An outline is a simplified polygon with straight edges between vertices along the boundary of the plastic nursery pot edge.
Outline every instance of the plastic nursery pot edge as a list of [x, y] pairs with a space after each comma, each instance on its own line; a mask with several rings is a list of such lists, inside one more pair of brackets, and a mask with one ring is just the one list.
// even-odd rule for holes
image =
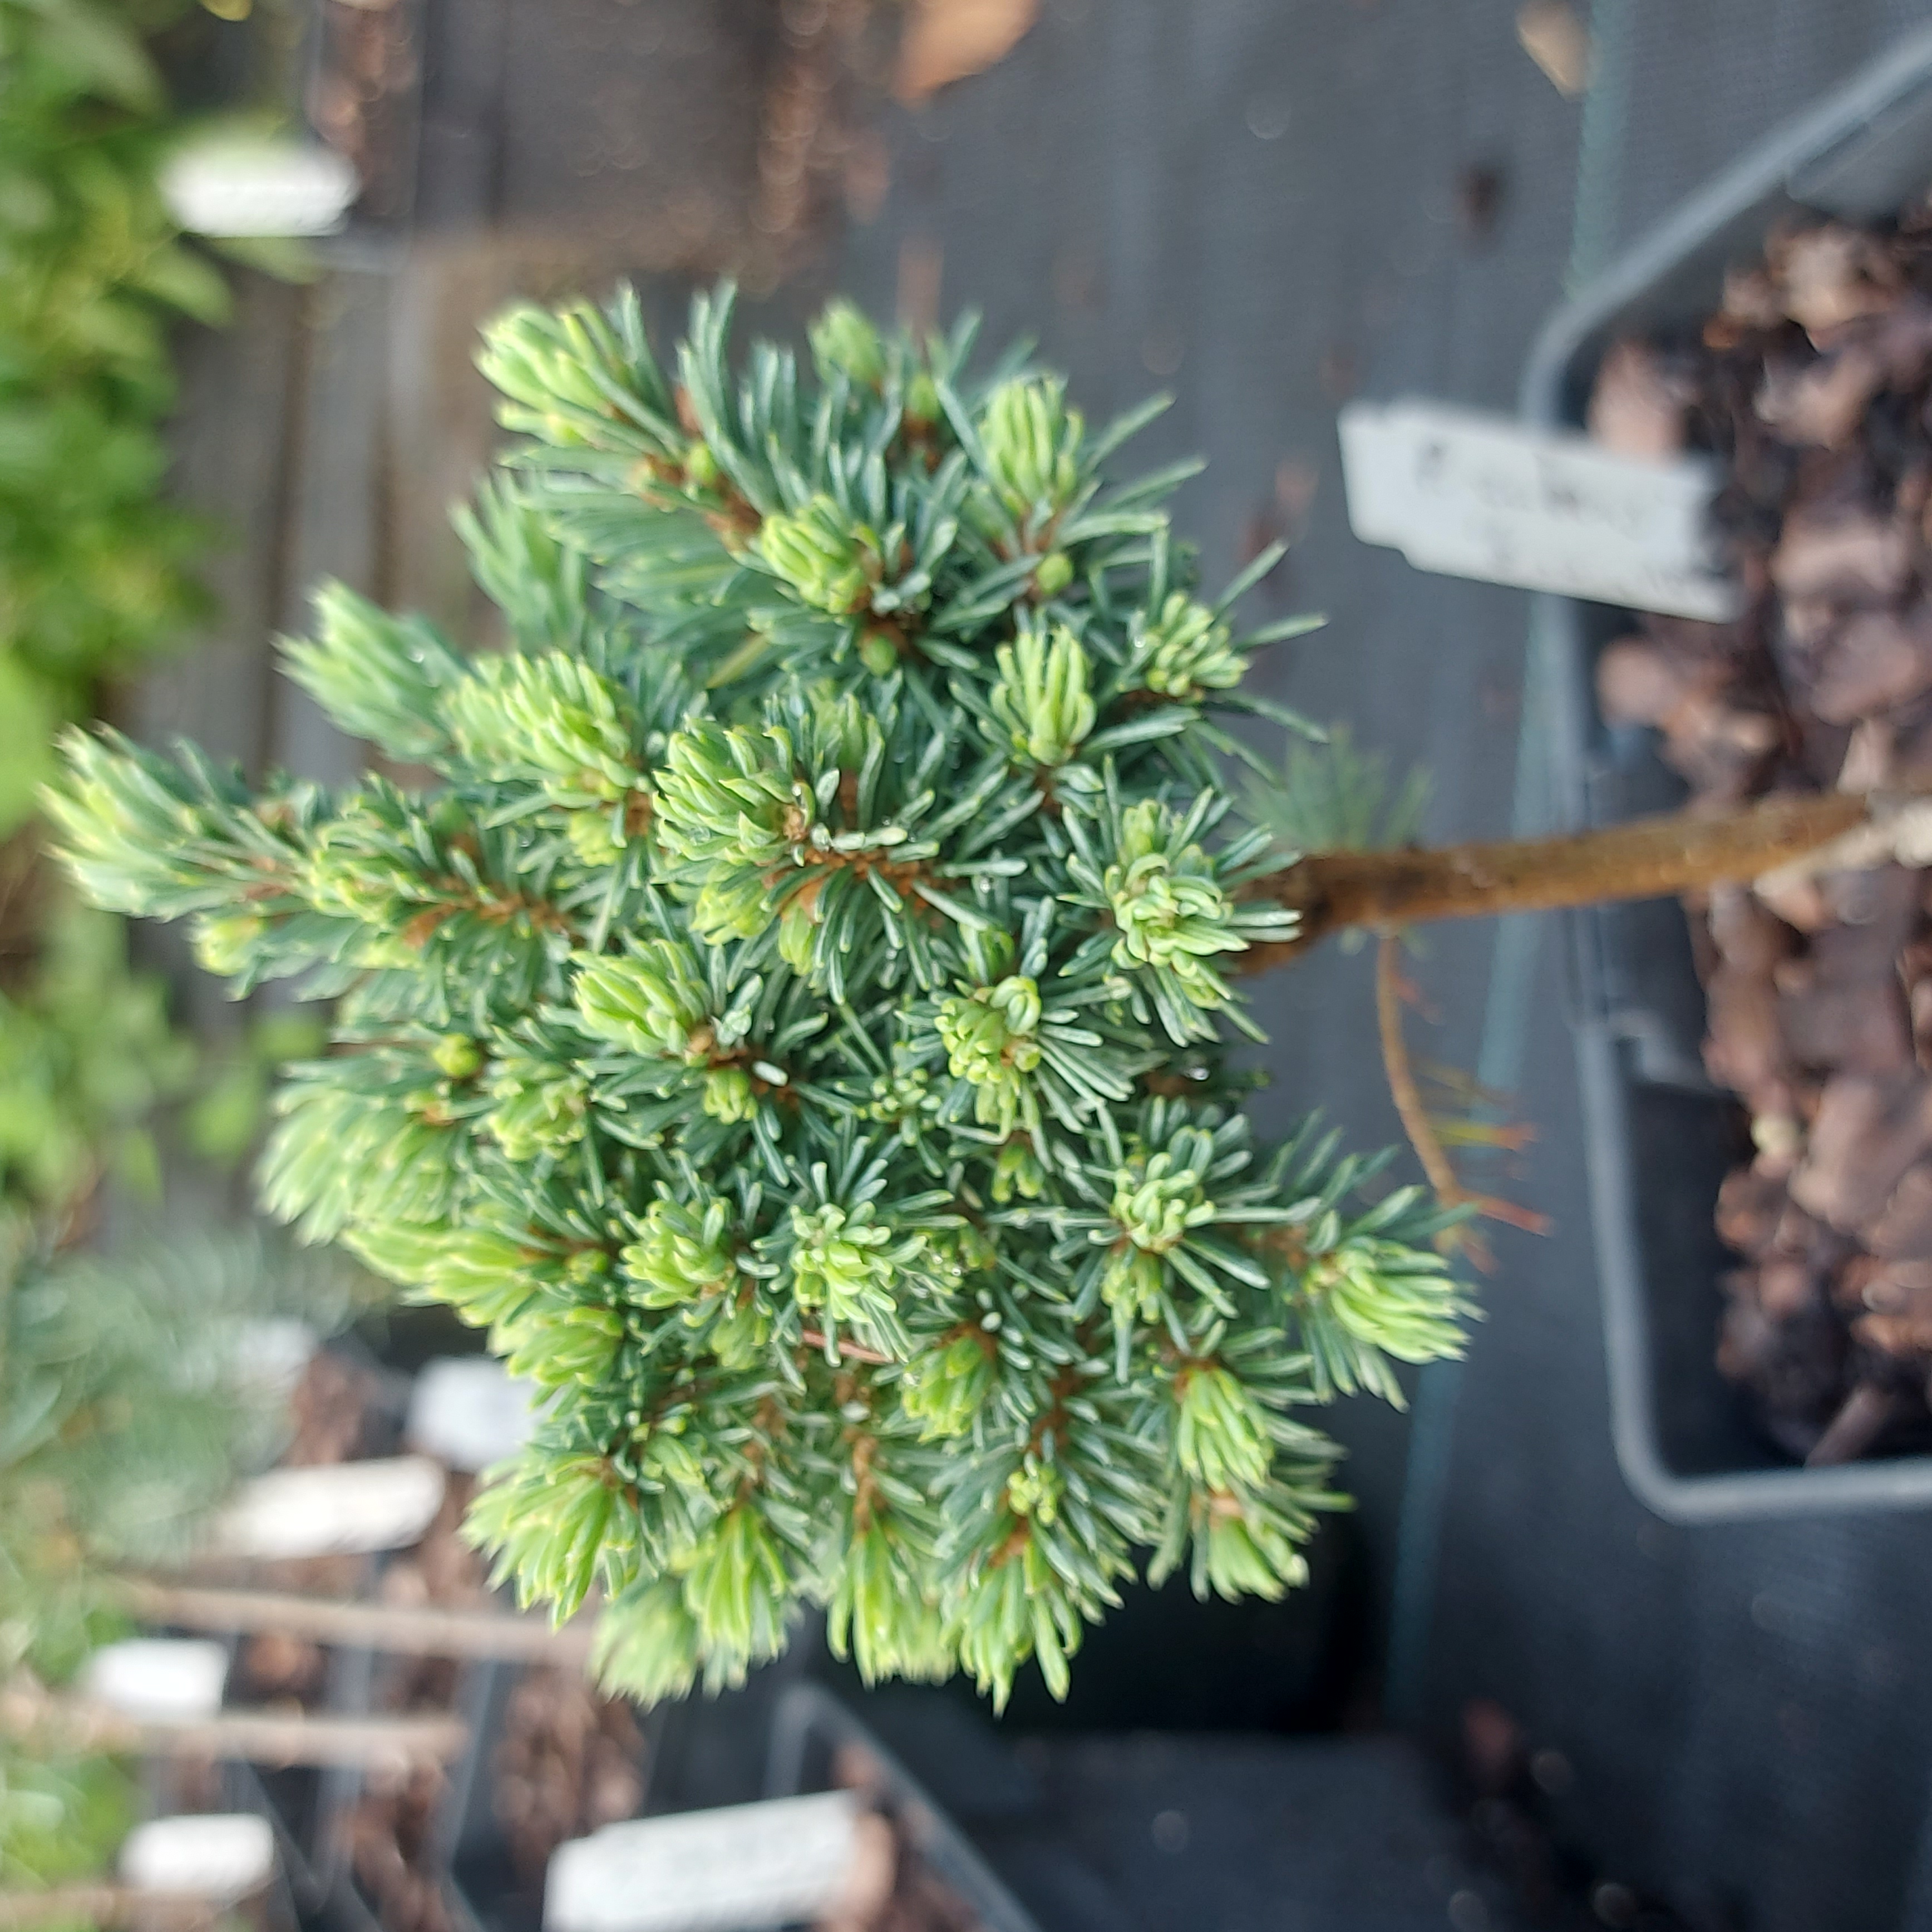
[[[1719, 1375], [1714, 1358], [1718, 1271], [1726, 1264], [1710, 1216], [1724, 1164], [1724, 1097], [1695, 1070], [1704, 1005], [1685, 943], [1660, 962], [1655, 956], [1664, 928], [1620, 909], [1592, 908], [1565, 916], [1584, 1142], [1600, 1289], [1615, 1454], [1631, 1491], [1660, 1517], [1686, 1525], [1849, 1510], [1932, 1506], [1932, 1455], [1920, 1454], [1810, 1469], [1783, 1462], [1744, 1419], [1742, 1394]], [[1701, 318], [1716, 308], [1726, 264], [1755, 254], [1778, 216], [1802, 209], [1862, 222], [1888, 214], [1932, 180], [1932, 26], [1920, 26], [1765, 139], [1689, 197], [1546, 321], [1530, 352], [1519, 394], [1522, 416], [1545, 427], [1578, 427], [1600, 353], [1620, 334]], [[1668, 803], [1668, 786], [1652, 752], [1612, 741], [1594, 708], [1592, 660], [1616, 621], [1604, 608], [1546, 594], [1532, 599], [1531, 649], [1540, 659], [1539, 722], [1548, 744], [1550, 785], [1560, 830], [1609, 823]]]
[[767, 1798], [791, 1796], [824, 1787], [812, 1773], [815, 1754], [855, 1747], [865, 1756], [899, 1831], [930, 1868], [975, 1914], [982, 1932], [1043, 1932], [1040, 1924], [1001, 1881], [950, 1816], [876, 1736], [836, 1695], [821, 1685], [808, 1682], [794, 1684], [782, 1694], [772, 1718], [764, 1792]]

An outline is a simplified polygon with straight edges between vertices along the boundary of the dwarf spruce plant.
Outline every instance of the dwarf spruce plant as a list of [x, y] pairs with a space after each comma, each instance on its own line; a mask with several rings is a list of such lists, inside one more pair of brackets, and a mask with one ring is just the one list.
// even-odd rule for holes
[[481, 360], [522, 443], [460, 524], [510, 648], [476, 656], [336, 586], [320, 594], [315, 637], [286, 646], [289, 672], [389, 766], [345, 794], [286, 779], [260, 793], [190, 748], [170, 762], [109, 734], [70, 740], [71, 785], [51, 803], [74, 872], [103, 904], [193, 922], [201, 960], [242, 989], [286, 975], [337, 1004], [334, 1052], [289, 1070], [263, 1180], [274, 1211], [472, 1322], [548, 1396], [534, 1441], [482, 1492], [470, 1524], [526, 1597], [567, 1614], [597, 1591], [606, 1679], [645, 1698], [737, 1680], [816, 1604], [867, 1677], [968, 1672], [1000, 1699], [1030, 1657], [1058, 1694], [1083, 1634], [1139, 1568], [1226, 1595], [1276, 1596], [1295, 1583], [1335, 1458], [1310, 1406], [1356, 1389], [1400, 1400], [1393, 1364], [1456, 1353], [1463, 1302], [1432, 1241], [1444, 1214], [1312, 1121], [1279, 1146], [1258, 1143], [1223, 1053], [1229, 1030], [1257, 1034], [1233, 982], [1250, 948], [1293, 938], [1297, 915], [1258, 884], [1282, 856], [1226, 788], [1231, 718], [1283, 716], [1242, 688], [1251, 652], [1305, 626], [1243, 628], [1238, 602], [1272, 555], [1209, 602], [1160, 505], [1187, 466], [1116, 484], [1108, 460], [1157, 404], [1094, 434], [1053, 379], [1012, 356], [970, 374], [972, 334], [893, 340], [838, 304], [812, 331], [812, 372], [768, 346], [728, 364], [729, 298], [703, 298], [668, 369], [626, 294], [608, 307], [515, 310], [490, 330]]

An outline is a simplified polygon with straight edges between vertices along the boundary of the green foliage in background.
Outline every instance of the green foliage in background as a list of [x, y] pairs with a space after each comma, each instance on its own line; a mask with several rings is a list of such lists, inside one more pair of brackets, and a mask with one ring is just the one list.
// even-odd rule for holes
[[[178, 1562], [203, 1516], [238, 1480], [272, 1459], [286, 1420], [285, 1372], [308, 1336], [332, 1332], [349, 1318], [356, 1292], [354, 1271], [332, 1258], [292, 1255], [247, 1235], [110, 1257], [53, 1255], [22, 1218], [0, 1223], [0, 1681], [23, 1666], [54, 1682], [69, 1678], [97, 1642], [127, 1633], [112, 1582], [116, 1568]], [[100, 1869], [130, 1822], [134, 1791], [122, 1771], [98, 1756], [60, 1759], [0, 1743], [0, 1885], [53, 1882]]]
[[86, 0], [0, 0], [0, 709], [26, 728], [12, 734], [0, 773], [0, 831], [23, 817], [33, 796], [24, 760], [61, 718], [86, 710], [94, 678], [174, 634], [202, 604], [191, 572], [202, 534], [159, 494], [168, 458], [160, 430], [175, 392], [166, 331], [178, 316], [218, 321], [228, 310], [225, 280], [207, 258], [182, 243], [156, 186], [157, 163], [170, 129], [162, 90], [140, 36], [179, 9], [168, 4], [86, 4]]
[[668, 369], [626, 294], [607, 309], [518, 310], [490, 331], [482, 362], [524, 445], [462, 526], [514, 648], [470, 660], [426, 626], [332, 589], [288, 668], [344, 729], [440, 776], [422, 792], [376, 777], [343, 794], [286, 780], [262, 794], [189, 748], [172, 762], [109, 735], [70, 739], [71, 788], [52, 805], [76, 876], [105, 906], [192, 922], [200, 958], [243, 987], [284, 975], [340, 1004], [334, 1052], [290, 1069], [264, 1180], [274, 1211], [474, 1322], [550, 1396], [534, 1442], [485, 1490], [471, 1522], [524, 1593], [566, 1614], [598, 1588], [607, 1678], [646, 1698], [737, 1679], [814, 1603], [868, 1677], [968, 1672], [1000, 1699], [1029, 1658], [1058, 1694], [1083, 1634], [1139, 1568], [1226, 1595], [1276, 1596], [1298, 1581], [1336, 1453], [1309, 1413], [1338, 1392], [1400, 1396], [1394, 1365], [1457, 1352], [1465, 1304], [1432, 1242], [1445, 1217], [1310, 1120], [1281, 1145], [1258, 1142], [1223, 1042], [1258, 1030], [1232, 980], [1246, 949], [1294, 930], [1262, 882], [1273, 844], [1225, 788], [1242, 718], [1298, 723], [1244, 688], [1252, 652], [1306, 626], [1245, 626], [1238, 603], [1274, 553], [1210, 601], [1160, 505], [1192, 464], [1118, 483], [1108, 460], [1159, 404], [1098, 431], [1019, 354], [970, 373], [972, 334], [889, 341], [843, 304], [813, 330], [815, 376], [768, 346], [728, 365], [728, 299], [703, 299]]
[[103, 1580], [114, 1566], [178, 1562], [201, 1516], [244, 1474], [272, 1460], [286, 1419], [282, 1362], [289, 1323], [326, 1335], [350, 1318], [359, 1274], [343, 1256], [292, 1254], [253, 1234], [191, 1240], [112, 1256], [50, 1253], [16, 1224], [0, 1270], [0, 1622], [42, 1673], [62, 1678], [79, 1664], [101, 1618], [112, 1615]]
[[24, 834], [0, 860], [0, 881], [10, 859], [14, 889], [31, 902], [15, 914], [0, 883], [0, 1220], [24, 1216], [58, 1239], [73, 1230], [102, 1180], [112, 1179], [142, 1204], [158, 1201], [163, 1180], [155, 1133], [161, 1110], [176, 1106], [188, 1149], [214, 1167], [231, 1168], [246, 1156], [260, 1133], [274, 1070], [284, 1061], [316, 1052], [322, 1041], [322, 1022], [310, 1011], [272, 1012], [256, 1017], [224, 1043], [194, 1042], [170, 1026], [165, 983], [157, 976], [129, 971], [124, 922], [76, 900], [63, 880], [33, 868], [35, 856]]
[[1346, 726], [1336, 726], [1319, 746], [1290, 742], [1282, 767], [1264, 776], [1250, 775], [1245, 802], [1250, 815], [1272, 835], [1277, 850], [1283, 854], [1394, 849], [1417, 842], [1429, 795], [1427, 776], [1418, 770], [1395, 782], [1384, 754], [1358, 750]]
[[[184, 11], [179, 0], [0, 0], [0, 1214], [46, 1216], [58, 1229], [107, 1173], [151, 1195], [159, 1181], [147, 1120], [155, 1106], [188, 1090], [196, 1056], [167, 1030], [160, 984], [129, 974], [119, 922], [79, 906], [36, 868], [31, 815], [60, 724], [93, 709], [98, 682], [177, 634], [206, 604], [192, 573], [206, 532], [161, 498], [167, 455], [162, 427], [175, 398], [167, 332], [182, 317], [218, 321], [228, 310], [226, 282], [210, 260], [179, 238], [157, 186], [158, 167], [176, 130], [145, 39]], [[190, 1126], [195, 1144], [234, 1159], [253, 1136], [248, 1106], [264, 1086], [259, 1059], [245, 1048], [212, 1069]]]
[[73, 901], [63, 892], [45, 913], [33, 938], [33, 956], [16, 984], [0, 983], [0, 1210], [38, 1214], [57, 1222], [88, 1196], [103, 1174], [112, 1174], [150, 1198], [159, 1188], [159, 1165], [148, 1123], [157, 1104], [183, 1091], [195, 1066], [194, 1048], [170, 1031], [161, 983], [128, 973], [122, 921]]
[[324, 1048], [326, 1029], [320, 1015], [299, 1010], [263, 1012], [218, 1052], [203, 1049], [196, 1090], [184, 1112], [182, 1123], [188, 1145], [202, 1160], [231, 1170], [242, 1162], [256, 1144], [268, 1114], [271, 1090], [280, 1066], [292, 1060], [309, 1058]]
[[50, 1886], [93, 1876], [106, 1868], [140, 1813], [139, 1784], [133, 1774], [112, 1759], [97, 1756], [58, 1759], [27, 1756], [16, 1748], [0, 1745], [0, 1883], [10, 1886]]
[[[176, 395], [167, 334], [181, 318], [217, 322], [228, 313], [226, 284], [209, 259], [181, 241], [157, 188], [158, 167], [176, 130], [144, 40], [183, 10], [177, 0], [0, 0], [0, 1678], [23, 1665], [58, 1678], [72, 1670], [98, 1636], [118, 1633], [107, 1566], [177, 1556], [196, 1516], [265, 1453], [280, 1404], [234, 1347], [262, 1319], [298, 1312], [325, 1328], [340, 1318], [343, 1271], [295, 1266], [248, 1242], [181, 1249], [168, 1258], [59, 1258], [104, 1177], [152, 1197], [160, 1183], [151, 1124], [156, 1107], [190, 1090], [198, 1056], [168, 1028], [160, 982], [129, 974], [122, 921], [80, 903], [38, 862], [31, 818], [62, 723], [92, 710], [98, 682], [175, 638], [208, 606], [194, 575], [208, 532], [162, 497], [168, 454], [162, 430]], [[0, 1746], [0, 1885], [50, 1884], [104, 1869], [139, 1808], [124, 1769], [98, 1756], [61, 1760]], [[209, 1064], [188, 1124], [198, 1148], [232, 1160], [253, 1137], [263, 1084], [263, 1045], [285, 1051], [314, 1032], [301, 1018]]]

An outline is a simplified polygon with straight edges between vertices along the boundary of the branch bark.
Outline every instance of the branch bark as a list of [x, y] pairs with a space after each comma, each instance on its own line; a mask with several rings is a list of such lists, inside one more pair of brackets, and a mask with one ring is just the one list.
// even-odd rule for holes
[[269, 1765], [404, 1769], [424, 1762], [448, 1762], [460, 1756], [468, 1742], [468, 1729], [458, 1718], [440, 1713], [388, 1717], [344, 1717], [262, 1709], [230, 1709], [191, 1718], [136, 1718], [98, 1702], [52, 1694], [20, 1675], [0, 1691], [0, 1731], [34, 1746], [76, 1752], [240, 1760]]
[[1812, 870], [1874, 864], [1896, 856], [1918, 863], [1927, 802], [1828, 793], [1777, 795], [1723, 815], [1679, 812], [1567, 836], [1424, 849], [1316, 854], [1250, 884], [1246, 896], [1274, 899], [1301, 914], [1300, 928], [1292, 940], [1252, 946], [1238, 959], [1238, 970], [1252, 974], [1297, 958], [1329, 934], [1354, 927], [1387, 931], [1414, 923], [1675, 895], [1727, 881], [1749, 881], [1813, 862]]
[[589, 1655], [595, 1619], [582, 1616], [557, 1629], [545, 1618], [494, 1611], [374, 1604], [258, 1591], [129, 1579], [123, 1587], [129, 1609], [152, 1622], [206, 1632], [274, 1632], [323, 1643], [365, 1648], [394, 1654], [580, 1666]]

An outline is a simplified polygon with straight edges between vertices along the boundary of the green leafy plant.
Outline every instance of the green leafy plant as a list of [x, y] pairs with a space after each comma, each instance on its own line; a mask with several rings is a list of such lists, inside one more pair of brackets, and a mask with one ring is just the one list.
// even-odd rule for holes
[[202, 1516], [243, 1475], [272, 1460], [286, 1422], [278, 1328], [293, 1322], [320, 1336], [342, 1327], [369, 1284], [346, 1257], [305, 1256], [250, 1233], [129, 1249], [116, 1254], [56, 1254], [16, 1221], [0, 1255], [0, 1410], [8, 1425], [0, 1442], [0, 1624], [40, 1672], [62, 1678], [81, 1660], [103, 1621], [117, 1622], [110, 1574], [115, 1567], [178, 1562]]
[[[56, 1254], [24, 1216], [0, 1220], [0, 1682], [23, 1670], [57, 1683], [72, 1676], [96, 1643], [129, 1629], [116, 1576], [122, 1567], [178, 1562], [206, 1512], [280, 1447], [286, 1394], [273, 1371], [276, 1324], [294, 1322], [319, 1334], [342, 1325], [358, 1292], [356, 1272], [339, 1259], [292, 1254], [248, 1235], [106, 1256]], [[0, 1884], [48, 1885], [100, 1869], [138, 1810], [136, 1781], [113, 1760], [35, 1738], [0, 1738]]]
[[484, 1491], [470, 1526], [525, 1594], [566, 1614], [600, 1590], [606, 1677], [646, 1697], [738, 1679], [814, 1603], [868, 1676], [968, 1671], [998, 1699], [1029, 1658], [1060, 1693], [1082, 1634], [1140, 1567], [1226, 1594], [1277, 1595], [1298, 1581], [1336, 1455], [1308, 1411], [1351, 1388], [1400, 1400], [1396, 1365], [1457, 1352], [1466, 1304], [1432, 1241], [1446, 1216], [1312, 1121], [1280, 1147], [1257, 1144], [1222, 1050], [1228, 1029], [1258, 1034], [1234, 978], [1250, 950], [1293, 941], [1298, 915], [1270, 892], [1271, 843], [1224, 788], [1242, 717], [1300, 722], [1243, 688], [1251, 655], [1305, 623], [1244, 627], [1238, 604], [1272, 554], [1208, 602], [1160, 505], [1192, 465], [1114, 484], [1107, 460], [1159, 405], [1092, 434], [1056, 382], [1011, 355], [970, 374], [971, 326], [925, 342], [885, 339], [842, 304], [813, 332], [817, 382], [772, 347], [728, 367], [728, 298], [702, 298], [670, 370], [623, 294], [607, 309], [517, 310], [490, 330], [482, 360], [524, 442], [461, 528], [514, 642], [501, 656], [468, 658], [430, 628], [332, 588], [288, 668], [345, 728], [440, 775], [425, 791], [373, 777], [345, 794], [286, 779], [262, 794], [189, 748], [171, 762], [108, 734], [70, 738], [70, 786], [50, 802], [74, 874], [101, 904], [191, 922], [202, 960], [244, 988], [278, 976], [339, 1000], [334, 1052], [290, 1069], [263, 1178], [274, 1211], [476, 1323], [548, 1397], [534, 1442]]
[[[54, 772], [52, 740], [62, 722], [93, 709], [98, 682], [174, 637], [207, 605], [193, 574], [208, 533], [163, 496], [168, 454], [162, 430], [176, 392], [167, 334], [182, 317], [215, 322], [227, 313], [227, 285], [213, 262], [178, 235], [156, 182], [160, 162], [178, 132], [145, 41], [184, 10], [179, 0], [0, 0], [0, 710], [8, 722], [0, 764], [0, 1212], [44, 1216], [56, 1228], [70, 1223], [104, 1173], [153, 1192], [159, 1172], [147, 1123], [156, 1105], [186, 1091], [197, 1056], [168, 1030], [160, 982], [128, 972], [120, 922], [76, 904], [38, 865], [32, 815], [39, 785]], [[233, 1058], [197, 1106], [194, 1138], [232, 1155], [253, 1135], [247, 1104], [262, 1077]]]
[[[179, 236], [157, 185], [159, 162], [178, 133], [145, 40], [183, 11], [178, 0], [0, 0], [0, 1678], [22, 1666], [58, 1678], [74, 1670], [93, 1640], [121, 1628], [110, 1566], [176, 1556], [196, 1516], [263, 1451], [278, 1403], [223, 1352], [250, 1320], [298, 1312], [326, 1324], [341, 1311], [344, 1271], [294, 1265], [247, 1240], [107, 1258], [58, 1252], [87, 1228], [96, 1183], [110, 1174], [139, 1198], [158, 1190], [154, 1110], [190, 1090], [199, 1056], [168, 1028], [162, 983], [129, 971], [122, 921], [82, 904], [39, 861], [32, 815], [61, 723], [92, 710], [100, 682], [176, 638], [208, 607], [195, 574], [210, 532], [165, 498], [165, 421], [176, 398], [168, 333], [181, 320], [222, 320], [229, 290], [214, 263]], [[136, 1780], [113, 1761], [12, 1740], [0, 1742], [0, 1883], [45, 1886], [102, 1869], [139, 1808]], [[253, 1136], [265, 1074], [248, 1047], [219, 1064], [194, 1107], [190, 1137], [208, 1153], [232, 1157]]]
[[196, 1056], [191, 1046], [170, 1031], [161, 983], [128, 971], [124, 931], [119, 920], [73, 902], [64, 892], [43, 910], [18, 974], [0, 976], [0, 1212], [42, 1216], [58, 1228], [110, 1174], [150, 1198], [159, 1186], [159, 1162], [149, 1126], [156, 1105], [182, 1093], [192, 1076]]
[[[191, 568], [206, 539], [196, 524], [161, 499], [167, 456], [160, 429], [175, 392], [166, 331], [177, 316], [218, 321], [228, 312], [226, 282], [210, 260], [182, 242], [157, 188], [157, 165], [171, 129], [162, 88], [142, 37], [180, 9], [173, 4], [0, 0], [0, 696], [10, 716], [40, 718], [43, 743], [56, 722], [86, 704], [94, 677], [174, 634], [204, 606]], [[32, 788], [14, 776], [0, 788], [0, 806], [18, 814], [31, 802]], [[9, 743], [16, 773], [32, 748], [32, 734]]]

